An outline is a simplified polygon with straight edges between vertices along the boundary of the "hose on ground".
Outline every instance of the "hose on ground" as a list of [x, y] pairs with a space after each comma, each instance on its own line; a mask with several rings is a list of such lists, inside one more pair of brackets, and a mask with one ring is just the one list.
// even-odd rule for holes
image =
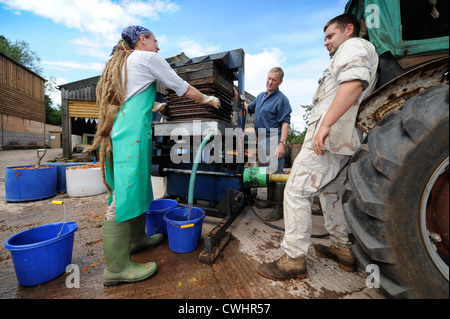
[[[269, 222], [260, 216], [254, 209], [251, 204], [247, 201], [246, 203], [247, 205], [255, 216], [261, 221], [268, 226], [279, 230], [281, 231], [285, 231], [285, 228], [275, 225]], [[314, 238], [324, 238], [329, 236], [328, 232], [323, 234], [311, 234], [311, 237]]]

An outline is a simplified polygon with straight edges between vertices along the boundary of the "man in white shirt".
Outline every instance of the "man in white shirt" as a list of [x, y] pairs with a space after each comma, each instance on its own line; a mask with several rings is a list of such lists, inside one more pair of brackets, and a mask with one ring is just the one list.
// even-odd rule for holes
[[348, 163], [352, 155], [361, 144], [360, 133], [355, 126], [357, 112], [361, 101], [371, 93], [376, 83], [377, 76], [378, 58], [375, 48], [370, 42], [358, 37], [360, 26], [356, 17], [351, 14], [343, 14], [329, 21], [325, 27], [325, 45], [332, 57], [320, 80], [313, 99], [314, 106], [308, 122], [308, 127], [303, 146], [292, 167], [290, 176], [285, 188], [284, 204], [285, 233], [280, 246], [285, 253], [279, 260], [261, 264], [258, 271], [261, 275], [274, 280], [283, 280], [297, 277], [301, 279], [307, 276], [305, 257], [309, 251], [312, 224], [311, 213], [312, 197], [319, 191], [326, 228], [333, 243], [330, 247], [319, 245], [314, 246], [318, 253], [337, 262], [340, 267], [347, 271], [354, 271], [355, 264], [342, 207], [342, 198]]

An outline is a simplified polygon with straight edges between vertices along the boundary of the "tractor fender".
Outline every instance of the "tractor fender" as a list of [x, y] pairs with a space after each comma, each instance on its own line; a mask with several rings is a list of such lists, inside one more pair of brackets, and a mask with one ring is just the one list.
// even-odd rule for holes
[[423, 64], [409, 71], [394, 79], [377, 89], [361, 103], [357, 117], [356, 126], [367, 134], [381, 119], [394, 110], [401, 108], [408, 99], [421, 93], [430, 88], [443, 83], [449, 84], [448, 74], [449, 66], [449, 58], [447, 56]]

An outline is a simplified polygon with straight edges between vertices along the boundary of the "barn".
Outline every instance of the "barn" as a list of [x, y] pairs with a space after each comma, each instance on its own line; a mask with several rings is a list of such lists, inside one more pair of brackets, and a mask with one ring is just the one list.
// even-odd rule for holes
[[57, 148], [61, 148], [60, 134], [61, 136], [61, 127], [49, 125], [45, 125], [45, 112], [44, 85], [46, 80], [34, 72], [0, 52], [0, 150], [23, 148], [41, 148], [46, 145]]

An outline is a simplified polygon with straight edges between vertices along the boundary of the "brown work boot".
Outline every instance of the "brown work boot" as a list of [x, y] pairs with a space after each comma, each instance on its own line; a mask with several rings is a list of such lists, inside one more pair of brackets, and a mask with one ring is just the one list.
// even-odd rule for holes
[[293, 278], [303, 279], [307, 277], [307, 273], [306, 262], [304, 257], [292, 258], [285, 253], [279, 260], [267, 263], [261, 264], [258, 269], [259, 274], [267, 278], [274, 280], [285, 280]]
[[326, 246], [319, 244], [315, 244], [314, 247], [316, 251], [321, 255], [326, 258], [332, 259], [338, 263], [339, 267], [348, 272], [355, 272], [355, 258], [351, 249], [351, 248], [344, 247], [334, 244], [330, 246]]

